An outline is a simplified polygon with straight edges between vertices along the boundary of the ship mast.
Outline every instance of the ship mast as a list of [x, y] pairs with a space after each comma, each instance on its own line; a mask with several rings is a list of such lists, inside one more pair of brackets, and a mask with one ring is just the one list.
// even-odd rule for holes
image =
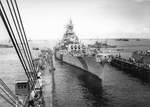
[[69, 24], [67, 26], [67, 32], [73, 32], [73, 24], [71, 19], [70, 18]]

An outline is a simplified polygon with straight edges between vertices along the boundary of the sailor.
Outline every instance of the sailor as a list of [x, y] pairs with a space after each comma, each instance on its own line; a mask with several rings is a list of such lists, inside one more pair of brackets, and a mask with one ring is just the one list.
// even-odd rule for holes
[[38, 79], [40, 88], [42, 87], [42, 79], [40, 78]]
[[29, 104], [28, 107], [35, 107], [34, 103], [35, 91], [33, 90], [30, 94], [30, 99], [28, 103]]
[[29, 107], [35, 107], [33, 98], [32, 100], [29, 101], [28, 106]]
[[33, 99], [35, 95], [35, 91], [33, 90], [30, 95], [30, 99]]
[[41, 76], [41, 72], [39, 71], [37, 75], [38, 78], [42, 77]]

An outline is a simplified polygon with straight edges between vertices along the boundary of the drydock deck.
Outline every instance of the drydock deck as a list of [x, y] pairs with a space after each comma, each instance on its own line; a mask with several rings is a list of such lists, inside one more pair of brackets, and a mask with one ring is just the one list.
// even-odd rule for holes
[[41, 72], [43, 72], [42, 75], [42, 86], [43, 84], [42, 89], [44, 100], [44, 105], [42, 106], [49, 107], [53, 107], [53, 77], [54, 69], [52, 55], [51, 51], [46, 51], [45, 55], [46, 53], [47, 55], [43, 57], [45, 57], [45, 61], [44, 64], [45, 62], [44, 66], [45, 64], [44, 68], [46, 68]]
[[116, 67], [128, 73], [133, 75], [134, 76], [139, 78], [145, 81], [150, 81], [150, 68], [147, 66], [146, 66], [143, 64], [133, 62], [126, 59], [121, 58], [117, 57], [113, 58], [113, 60], [111, 61], [111, 65]]

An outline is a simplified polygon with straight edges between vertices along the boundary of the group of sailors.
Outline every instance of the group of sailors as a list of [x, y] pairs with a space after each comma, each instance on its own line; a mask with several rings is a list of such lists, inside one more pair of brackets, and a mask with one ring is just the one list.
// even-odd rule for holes
[[42, 65], [39, 65], [39, 68], [37, 75], [37, 78], [34, 90], [31, 91], [30, 95], [30, 99], [28, 105], [28, 107], [39, 107], [37, 106], [41, 107], [39, 106], [42, 105], [43, 101], [42, 100], [42, 85], [43, 87], [42, 82], [42, 70], [45, 70], [43, 69], [39, 69], [42, 68], [43, 68]]
[[148, 50], [142, 51], [140, 50], [133, 52], [140, 55], [149, 55], [150, 57], [150, 49]]
[[43, 107], [44, 103], [43, 99], [42, 90], [43, 85], [42, 82], [43, 84], [42, 76], [43, 72], [45, 72], [46, 67], [52, 67], [51, 63], [52, 64], [51, 60], [52, 62], [52, 51], [48, 50], [41, 50], [41, 54], [39, 56], [37, 60], [36, 58], [36, 62], [38, 63], [36, 63], [38, 67], [37, 80], [35, 87], [35, 90], [32, 90], [31, 94], [30, 95], [29, 107]]
[[43, 105], [42, 92], [42, 81], [41, 72], [38, 72], [37, 77], [37, 82], [35, 90], [32, 90], [30, 94], [30, 99], [28, 105], [28, 107], [42, 107], [39, 105]]
[[135, 60], [134, 58], [130, 57], [128, 59], [122, 58], [120, 54], [118, 56], [117, 54], [115, 58], [118, 58], [125, 61], [129, 63], [135, 64], [137, 66], [142, 67], [148, 69], [150, 69], [150, 64], [140, 62]]

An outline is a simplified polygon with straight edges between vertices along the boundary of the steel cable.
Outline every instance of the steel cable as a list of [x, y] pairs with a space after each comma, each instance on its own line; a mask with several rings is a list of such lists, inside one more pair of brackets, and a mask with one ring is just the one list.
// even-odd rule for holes
[[[21, 43], [25, 57], [26, 58], [28, 65], [31, 71], [34, 69], [31, 67], [31, 61], [29, 61], [29, 55], [27, 54], [27, 50], [26, 47], [23, 46], [25, 45], [24, 41], [21, 40], [22, 39], [24, 38], [22, 36], [21, 30], [19, 34], [20, 26], [18, 30], [17, 24], [18, 24], [19, 27], [19, 24], [18, 21], [17, 21], [17, 24], [16, 23], [14, 16], [13, 14], [9, 3], [8, 0], [7, 0], [7, 4], [9, 8], [9, 11], [10, 11], [19, 39]], [[21, 35], [20, 34], [21, 33]], [[17, 20], [17, 19], [16, 20]], [[24, 44], [24, 45], [23, 45]], [[35, 77], [34, 78], [35, 78]]]
[[[33, 82], [30, 78], [30, 74], [28, 74], [27, 70], [28, 72], [28, 70], [24, 60], [23, 55], [22, 55], [19, 47], [17, 41], [15, 37], [12, 29], [10, 23], [6, 14], [3, 6], [0, 0], [0, 4], [2, 8], [2, 10], [0, 10], [2, 21], [3, 19], [4, 24], [9, 35], [11, 39], [16, 51], [22, 65], [28, 78], [33, 85]], [[3, 9], [3, 14], [2, 12]]]
[[13, 93], [4, 82], [0, 77], [0, 83], [5, 89], [6, 90], [10, 93], [12, 97], [16, 99], [16, 95], [13, 94]]
[[[35, 73], [37, 73], [35, 68], [32, 55], [30, 49], [27, 39], [24, 27], [22, 21], [21, 17], [18, 6], [16, 0], [14, 0], [16, 7], [19, 18], [23, 32], [25, 39], [25, 40], [29, 53], [32, 63], [32, 65], [35, 71]], [[11, 1], [12, 3], [12, 0]]]
[[0, 93], [0, 96], [6, 101], [14, 107], [15, 107], [17, 106], [10, 101], [3, 95]]
[[8, 95], [8, 92], [1, 87], [0, 88], [8, 97], [13, 103], [16, 103], [16, 101], [12, 96], [11, 97], [9, 93]]

